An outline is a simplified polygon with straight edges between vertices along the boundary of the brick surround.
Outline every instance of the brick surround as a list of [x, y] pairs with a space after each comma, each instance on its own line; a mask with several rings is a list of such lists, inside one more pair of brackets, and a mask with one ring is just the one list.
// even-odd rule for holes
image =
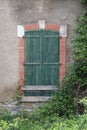
[[[66, 65], [66, 37], [61, 37], [60, 40], [60, 65], [61, 63], [60, 68], [60, 76], [59, 74], [60, 81], [62, 81], [64, 77], [66, 72], [65, 73]], [[19, 38], [19, 85], [22, 86], [24, 85], [24, 64], [23, 66], [24, 62], [24, 39], [23, 38]], [[30, 24], [24, 26], [25, 31], [30, 30], [39, 30], [39, 24], [37, 23], [34, 23]], [[60, 26], [53, 24], [46, 23], [45, 26], [45, 30], [48, 30], [59, 31], [60, 27]]]

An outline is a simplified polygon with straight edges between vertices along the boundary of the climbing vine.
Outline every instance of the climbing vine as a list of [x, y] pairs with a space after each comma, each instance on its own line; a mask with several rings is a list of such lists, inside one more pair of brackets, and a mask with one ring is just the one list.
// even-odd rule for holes
[[74, 62], [74, 67], [76, 78], [76, 83], [81, 87], [82, 87], [86, 88], [87, 86], [87, 15], [86, 13], [77, 18], [78, 25], [76, 29], [76, 36], [74, 41], [73, 42], [73, 46]]
[[80, 2], [84, 4], [87, 3], [87, 0], [80, 0]]

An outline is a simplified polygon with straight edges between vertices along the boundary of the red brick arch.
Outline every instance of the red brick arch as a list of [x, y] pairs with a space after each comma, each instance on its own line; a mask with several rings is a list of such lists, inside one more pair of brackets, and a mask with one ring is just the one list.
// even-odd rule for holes
[[[61, 37], [60, 40], [60, 65], [61, 63], [60, 68], [60, 77], [59, 75], [60, 81], [62, 81], [64, 77], [66, 72], [65, 73], [66, 67], [66, 37]], [[23, 86], [24, 82], [24, 64], [23, 66], [24, 62], [24, 39], [23, 38], [19, 38], [19, 82], [20, 86]], [[55, 24], [46, 23], [45, 26], [45, 30], [48, 30], [59, 31], [60, 28], [61, 27]], [[24, 26], [25, 31], [30, 30], [39, 30], [39, 24], [37, 23], [32, 23]]]

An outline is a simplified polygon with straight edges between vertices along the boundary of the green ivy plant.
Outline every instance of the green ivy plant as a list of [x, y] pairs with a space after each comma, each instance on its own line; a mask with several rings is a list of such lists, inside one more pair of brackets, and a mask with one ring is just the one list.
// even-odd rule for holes
[[87, 0], [80, 0], [81, 3], [86, 4], [87, 2]]
[[74, 67], [75, 73], [77, 80], [76, 78], [77, 85], [84, 89], [86, 89], [87, 83], [87, 17], [86, 15], [82, 15], [76, 20], [78, 21], [78, 25], [76, 31], [76, 36], [74, 41], [73, 42], [73, 46], [74, 62]]

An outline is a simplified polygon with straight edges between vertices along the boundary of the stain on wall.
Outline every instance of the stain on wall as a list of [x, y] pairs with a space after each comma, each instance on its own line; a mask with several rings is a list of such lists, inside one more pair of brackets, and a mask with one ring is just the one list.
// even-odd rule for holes
[[18, 73], [18, 62], [19, 64], [18, 55], [18, 48], [19, 42], [17, 38], [17, 25], [21, 24], [22, 25], [28, 24], [29, 23], [38, 22], [38, 20], [42, 19], [46, 20], [46, 22], [62, 25], [62, 24], [66, 24], [68, 25], [68, 29], [67, 48], [67, 65], [70, 61], [71, 62], [72, 57], [71, 52], [70, 40], [73, 34], [73, 28], [75, 27], [76, 21], [77, 16], [80, 14], [83, 8], [79, 1], [79, 0], [36, 0], [0, 0], [0, 101], [5, 101], [12, 100], [12, 98], [16, 89], [18, 86], [18, 82], [19, 78]]

